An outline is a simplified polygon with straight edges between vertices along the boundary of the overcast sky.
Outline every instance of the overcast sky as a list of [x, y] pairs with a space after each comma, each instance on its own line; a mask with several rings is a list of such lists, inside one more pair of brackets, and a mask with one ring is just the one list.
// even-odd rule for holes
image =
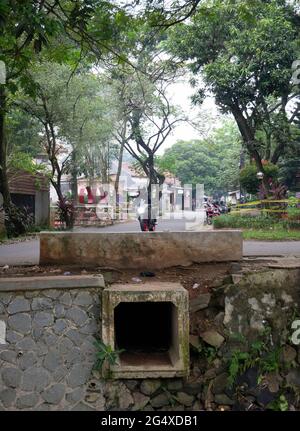
[[195, 91], [189, 83], [187, 79], [182, 79], [169, 87], [169, 92], [170, 103], [177, 106], [182, 113], [194, 122], [197, 121], [199, 125], [196, 130], [193, 126], [185, 122], [179, 123], [173, 132], [168, 137], [160, 149], [159, 154], [163, 153], [165, 149], [173, 145], [177, 140], [186, 140], [199, 139], [203, 138], [208, 131], [209, 125], [207, 122], [207, 116], [211, 117], [211, 125], [217, 126], [220, 121], [218, 121], [218, 111], [213, 97], [207, 97], [201, 107], [194, 107], [191, 102], [191, 97]]

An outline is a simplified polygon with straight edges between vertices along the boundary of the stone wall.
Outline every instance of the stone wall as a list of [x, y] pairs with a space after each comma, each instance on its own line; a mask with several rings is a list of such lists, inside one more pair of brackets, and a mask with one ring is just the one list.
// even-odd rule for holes
[[117, 268], [154, 269], [166, 268], [178, 265], [185, 266], [195, 263], [233, 261], [242, 259], [242, 236], [241, 231], [233, 230], [219, 231], [175, 232], [102, 233], [56, 232], [41, 232], [40, 237], [40, 264], [70, 264], [106, 266]]
[[6, 323], [6, 344], [0, 344], [0, 409], [9, 410], [33, 409], [38, 410], [66, 410], [80, 408], [80, 402], [84, 400], [87, 385], [95, 360], [95, 347], [93, 343], [100, 330], [100, 303], [101, 289], [78, 289], [66, 290], [51, 289], [43, 291], [13, 292], [0, 292], [0, 319]]

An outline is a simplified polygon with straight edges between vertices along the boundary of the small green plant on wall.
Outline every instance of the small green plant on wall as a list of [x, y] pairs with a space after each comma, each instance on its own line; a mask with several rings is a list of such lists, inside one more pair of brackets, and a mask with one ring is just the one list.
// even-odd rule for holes
[[96, 340], [94, 343], [95, 347], [97, 348], [96, 357], [95, 369], [102, 372], [102, 376], [109, 377], [110, 373], [109, 372], [110, 366], [115, 365], [117, 361], [119, 354], [123, 352], [124, 350], [125, 349], [117, 350], [113, 350], [112, 346], [107, 345], [100, 340]]
[[279, 411], [288, 411], [289, 407], [288, 402], [284, 395], [283, 394], [278, 397], [278, 398], [268, 405], [268, 407], [270, 410]]
[[259, 384], [263, 375], [267, 373], [279, 371], [280, 367], [280, 357], [281, 347], [271, 350], [266, 346], [265, 342], [261, 340], [257, 340], [251, 344], [250, 348], [248, 352], [235, 350], [232, 353], [232, 354], [228, 364], [229, 378], [229, 384], [232, 388], [237, 377], [248, 369], [257, 366], [260, 372], [260, 375], [258, 379]]

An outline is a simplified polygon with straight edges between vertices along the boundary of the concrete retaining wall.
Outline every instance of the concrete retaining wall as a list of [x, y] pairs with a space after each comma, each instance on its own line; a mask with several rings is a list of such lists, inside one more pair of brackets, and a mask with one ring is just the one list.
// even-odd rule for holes
[[181, 265], [187, 266], [193, 263], [231, 261], [240, 260], [242, 256], [242, 232], [235, 230], [220, 230], [216, 231], [179, 232], [127, 233], [102, 233], [44, 232], [40, 233], [40, 264], [75, 264], [105, 266], [118, 268], [157, 269]]

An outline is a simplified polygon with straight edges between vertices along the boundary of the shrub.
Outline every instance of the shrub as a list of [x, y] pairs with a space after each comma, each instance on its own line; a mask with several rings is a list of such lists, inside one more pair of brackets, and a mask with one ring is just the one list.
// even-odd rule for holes
[[235, 215], [222, 215], [213, 219], [213, 224], [215, 229], [230, 228], [259, 229], [287, 229], [285, 230], [294, 229], [300, 229], [300, 220], [289, 219], [283, 220], [279, 220], [274, 216], [266, 214], [263, 214], [258, 216], [253, 217], [249, 216]]
[[300, 209], [298, 208], [288, 208], [288, 216], [289, 220], [295, 220], [300, 222]]
[[233, 215], [223, 215], [214, 218], [213, 223], [215, 228], [219, 229], [224, 228], [247, 228], [245, 229], [254, 228], [259, 229], [272, 227], [274, 224], [274, 218], [271, 216], [262, 214], [264, 215], [255, 216], [255, 217], [251, 216]]
[[5, 208], [5, 224], [7, 236], [9, 238], [21, 235], [27, 232], [33, 226], [34, 222], [33, 216], [30, 214], [26, 208], [20, 208], [15, 205], [11, 203], [8, 207]]

